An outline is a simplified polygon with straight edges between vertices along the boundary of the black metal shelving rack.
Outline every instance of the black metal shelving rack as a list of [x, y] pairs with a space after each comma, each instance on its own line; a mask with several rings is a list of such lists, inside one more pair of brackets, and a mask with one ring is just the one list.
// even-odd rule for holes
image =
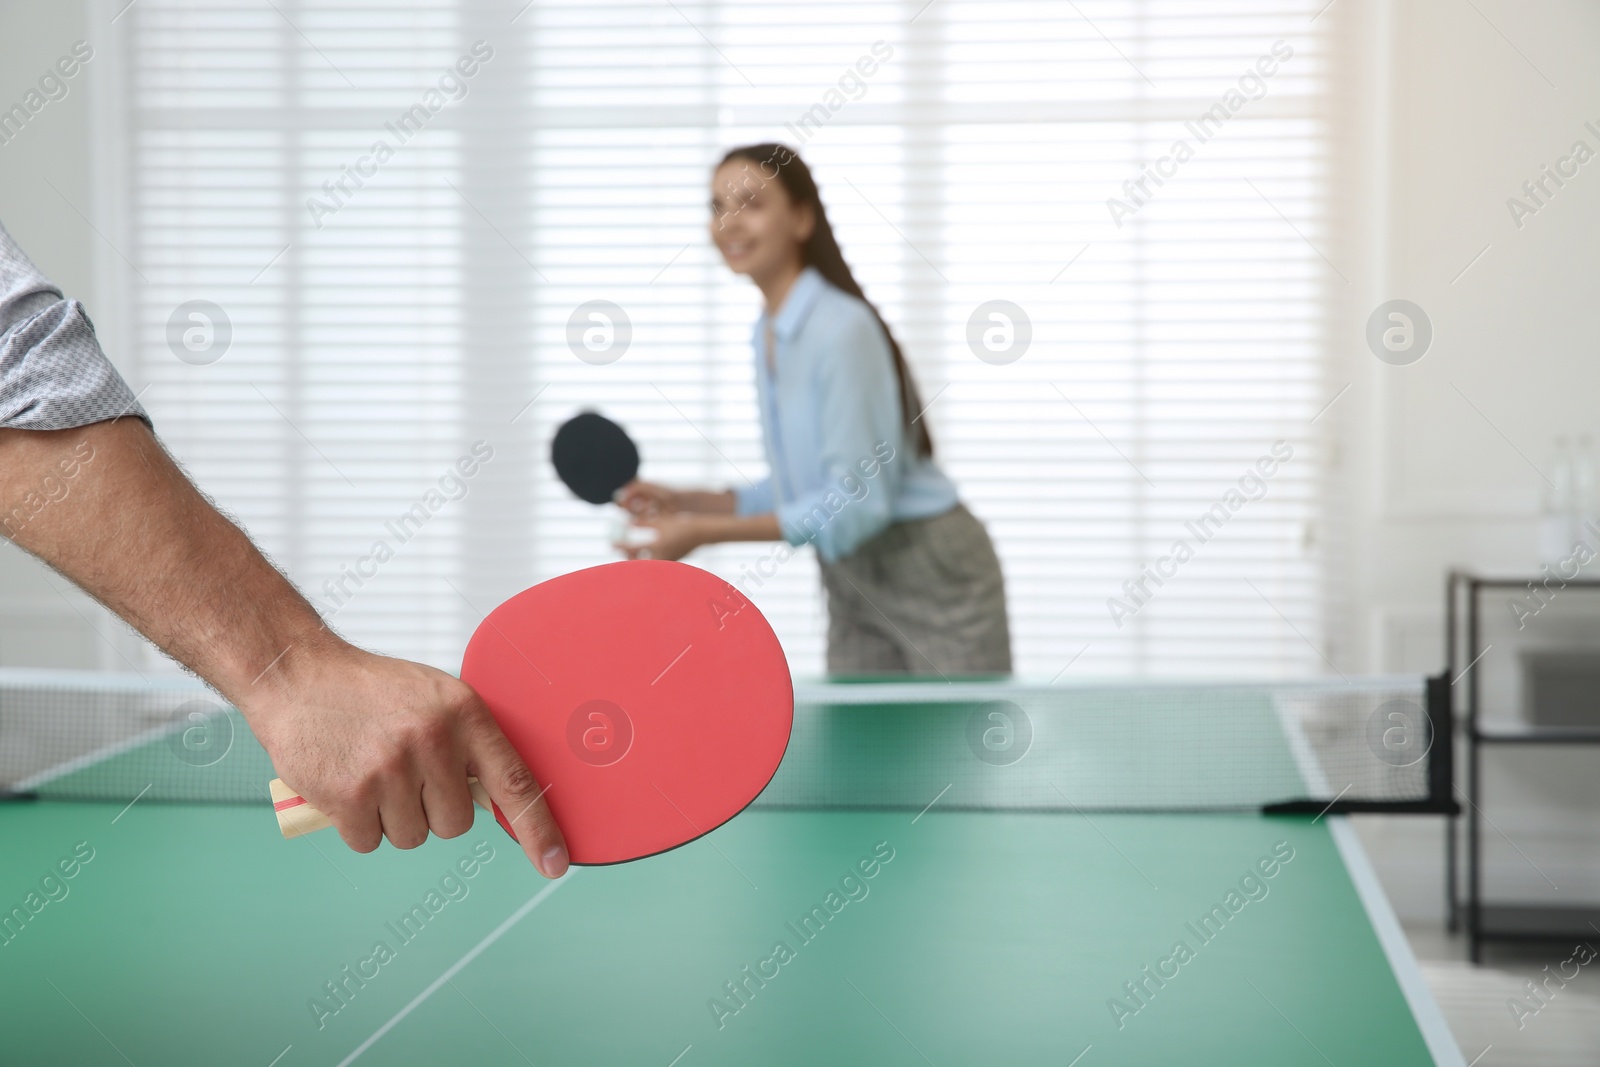
[[[1455, 720], [1466, 749], [1466, 810], [1446, 819], [1446, 900], [1449, 931], [1465, 930], [1470, 960], [1480, 963], [1485, 942], [1566, 941], [1595, 938], [1600, 932], [1600, 904], [1566, 906], [1484, 901], [1482, 887], [1482, 825], [1487, 819], [1482, 810], [1481, 766], [1485, 747], [1600, 744], [1600, 728], [1485, 725], [1482, 718], [1477, 660], [1483, 653], [1479, 606], [1485, 591], [1500, 589], [1527, 590], [1529, 578], [1488, 578], [1455, 569], [1448, 574], [1446, 591], [1447, 675], [1450, 680]], [[1461, 900], [1458, 870], [1458, 819], [1466, 818], [1466, 897]], [[1568, 579], [1560, 589], [1600, 591], [1600, 579]], [[1544, 576], [1536, 576], [1532, 584], [1541, 584]]]

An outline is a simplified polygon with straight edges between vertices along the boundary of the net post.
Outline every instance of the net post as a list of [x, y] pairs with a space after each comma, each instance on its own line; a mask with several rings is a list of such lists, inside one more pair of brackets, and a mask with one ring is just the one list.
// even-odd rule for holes
[[1335, 799], [1327, 803], [1319, 799], [1301, 798], [1265, 804], [1260, 809], [1264, 815], [1312, 815], [1318, 818], [1327, 815], [1362, 814], [1434, 814], [1453, 816], [1460, 814], [1460, 806], [1453, 796], [1454, 768], [1454, 742], [1450, 676], [1448, 670], [1438, 675], [1424, 677], [1424, 699], [1429, 741], [1425, 757], [1427, 793], [1419, 799], [1403, 800]]
[[1453, 795], [1454, 779], [1454, 718], [1451, 700], [1452, 687], [1448, 670], [1438, 675], [1426, 678], [1426, 700], [1431, 739], [1428, 758], [1428, 810], [1451, 816], [1459, 815], [1460, 807]]

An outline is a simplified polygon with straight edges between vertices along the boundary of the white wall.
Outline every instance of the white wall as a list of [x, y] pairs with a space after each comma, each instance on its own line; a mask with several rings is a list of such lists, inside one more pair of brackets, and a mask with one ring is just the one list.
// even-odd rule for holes
[[[1537, 519], [1555, 434], [1600, 433], [1600, 345], [1596, 332], [1600, 221], [1600, 157], [1585, 166], [1518, 230], [1505, 202], [1580, 139], [1600, 153], [1600, 136], [1584, 127], [1586, 119], [1600, 128], [1600, 70], [1592, 60], [1600, 38], [1600, 5], [1578, 2], [1408, 0], [1394, 3], [1387, 64], [1363, 63], [1354, 93], [1388, 77], [1387, 124], [1370, 122], [1373, 187], [1346, 191], [1367, 217], [1346, 241], [1352, 303], [1344, 312], [1329, 395], [1346, 381], [1354, 385], [1327, 415], [1341, 447], [1339, 537], [1345, 544], [1341, 666], [1360, 671], [1436, 671], [1443, 665], [1443, 574], [1453, 564], [1492, 574], [1531, 575], [1538, 560]], [[1600, 898], [1600, 749], [1491, 756], [1486, 769], [1487, 815], [1505, 836], [1490, 828], [1490, 881], [1500, 895], [1574, 902]], [[1438, 914], [1441, 840], [1437, 821], [1380, 819], [1361, 824], [1402, 915]], [[1363, 343], [1364, 318], [1381, 300], [1412, 299], [1431, 316], [1434, 345], [1420, 362], [1404, 368], [1379, 363]], [[1502, 633], [1476, 669], [1506, 692], [1516, 659], [1503, 594], [1484, 609]], [[1384, 41], [1365, 20], [1380, 8], [1343, 3], [1328, 13], [1369, 37], [1373, 60]], [[1553, 619], [1544, 639], [1561, 640]]]
[[[96, 291], [97, 256], [110, 253], [92, 227], [104, 228], [96, 214], [91, 176], [92, 79], [104, 68], [105, 53], [98, 53], [68, 85], [68, 95], [45, 106], [12, 141], [0, 146], [0, 219], [43, 270], [68, 293], [85, 301], [93, 317], [104, 295]], [[7, 542], [0, 541], [0, 665], [127, 667], [109, 641], [127, 641], [124, 627], [107, 617], [99, 607]], [[104, 35], [104, 27], [91, 25], [86, 3], [54, 2], [46, 4], [6, 4], [0, 14], [0, 107], [17, 104], [48, 70], [81, 39], [93, 47]], [[96, 636], [91, 620], [108, 638]], [[115, 344], [106, 343], [115, 359]]]

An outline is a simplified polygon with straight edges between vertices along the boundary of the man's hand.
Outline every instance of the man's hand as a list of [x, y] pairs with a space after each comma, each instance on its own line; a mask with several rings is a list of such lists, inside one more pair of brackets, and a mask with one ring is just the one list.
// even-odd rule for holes
[[538, 785], [473, 689], [447, 674], [415, 663], [373, 655], [341, 643], [333, 649], [293, 649], [237, 703], [284, 781], [331, 818], [346, 843], [357, 852], [372, 852], [384, 837], [401, 850], [418, 847], [431, 832], [442, 838], [455, 838], [471, 829], [476, 815], [465, 779], [475, 775], [510, 822], [525, 853], [545, 877], [559, 878], [568, 867], [568, 854]]
[[420, 845], [430, 829], [446, 838], [464, 833], [473, 821], [466, 777], [475, 774], [515, 827], [524, 849], [544, 875], [557, 878], [568, 866], [564, 844], [532, 777], [476, 695], [465, 684], [431, 668], [365, 653], [332, 634], [314, 609], [235, 526], [195, 489], [140, 420], [125, 418], [59, 431], [0, 429], [0, 521], [9, 538], [69, 578], [214, 687], [244, 713], [283, 778], [329, 815], [351, 847], [370, 852], [384, 835], [402, 849]]

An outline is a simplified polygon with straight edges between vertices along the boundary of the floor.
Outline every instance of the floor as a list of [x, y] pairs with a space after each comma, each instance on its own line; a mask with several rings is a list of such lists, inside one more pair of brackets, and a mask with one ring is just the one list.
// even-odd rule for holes
[[[1544, 1005], [1535, 1012], [1524, 983], [1546, 978], [1544, 967], [1558, 975], [1574, 948], [1554, 945], [1492, 946], [1483, 966], [1468, 965], [1463, 941], [1432, 924], [1405, 928], [1426, 978], [1468, 1064], [1474, 1067], [1596, 1067], [1600, 1062], [1600, 959], [1578, 969], [1578, 974], [1563, 985], [1550, 979]], [[1508, 1004], [1515, 998], [1529, 1008], [1519, 1016]], [[1576, 964], [1566, 964], [1569, 975]]]

